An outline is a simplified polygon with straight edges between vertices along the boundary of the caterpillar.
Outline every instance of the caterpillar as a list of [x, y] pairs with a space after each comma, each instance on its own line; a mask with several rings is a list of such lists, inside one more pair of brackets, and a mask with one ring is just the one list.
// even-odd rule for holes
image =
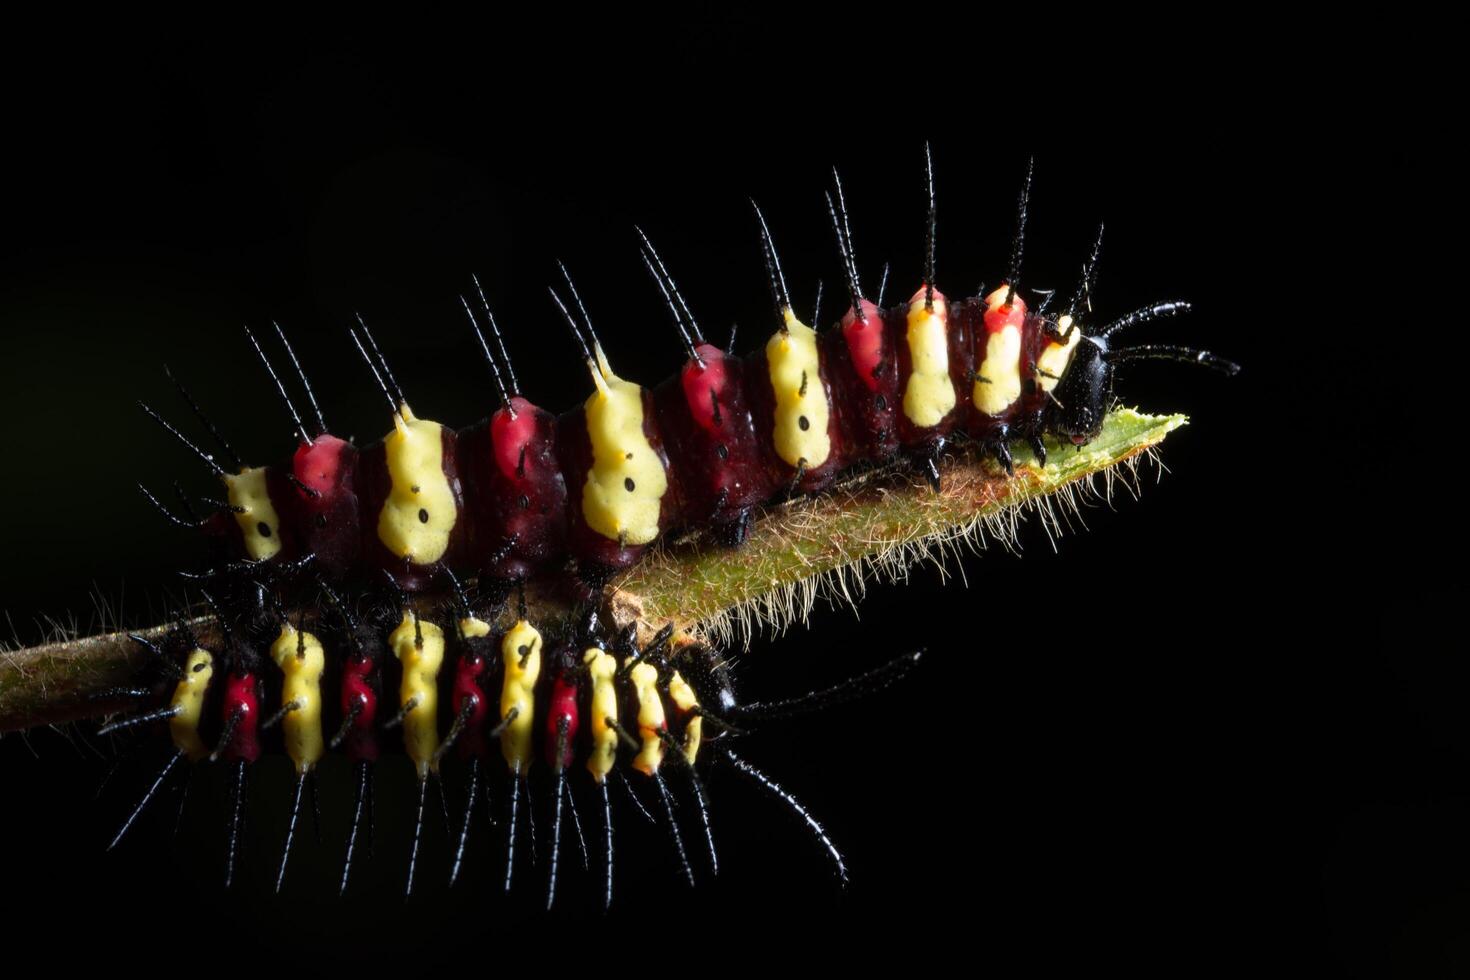
[[[604, 794], [612, 774], [634, 769], [655, 782], [685, 875], [693, 875], [660, 771], [665, 761], [686, 760], [696, 801], [704, 719], [733, 731], [762, 712], [740, 708], [710, 649], [655, 622], [613, 636], [595, 620], [533, 624], [520, 592], [537, 579], [581, 606], [596, 607], [610, 582], [671, 533], [699, 532], [716, 548], [740, 548], [756, 510], [777, 500], [822, 493], [861, 468], [907, 459], [939, 492], [945, 452], [962, 439], [1012, 473], [1015, 441], [1044, 460], [1050, 442], [1084, 446], [1099, 432], [1112, 401], [1112, 368], [1129, 360], [1173, 358], [1233, 372], [1235, 366], [1206, 352], [1173, 347], [1116, 347], [1111, 338], [1128, 328], [1188, 309], [1184, 303], [1158, 304], [1087, 330], [1101, 234], [1073, 292], [1052, 316], [1050, 294], [1023, 296], [1020, 275], [1031, 173], [1021, 191], [1009, 267], [999, 286], [955, 302], [938, 290], [934, 269], [936, 208], [929, 165], [925, 276], [908, 301], [885, 308], [882, 287], [868, 300], [859, 277], [846, 205], [836, 174], [827, 205], [847, 288], [849, 307], [833, 328], [819, 332], [797, 317], [765, 215], [753, 209], [777, 319], [769, 340], [745, 358], [709, 342], [659, 252], [640, 231], [639, 250], [689, 357], [675, 378], [646, 389], [615, 374], [566, 268], [551, 294], [597, 389], [582, 406], [556, 417], [524, 398], [489, 304], [479, 290], [460, 300], [493, 382], [498, 405], [486, 422], [457, 431], [416, 416], [364, 318], [350, 333], [388, 407], [394, 431], [364, 450], [332, 434], [283, 330], [276, 337], [308, 400], [303, 413], [254, 334], [250, 338], [297, 430], [299, 445], [288, 463], [252, 468], [236, 457], [184, 386], [178, 388], [232, 465], [228, 469], [151, 407], [147, 411], [222, 480], [225, 497], [206, 518], [179, 517], [146, 489], [147, 498], [174, 524], [197, 526], [223, 545], [195, 576], [214, 606], [207, 638], [182, 625], [162, 643], [139, 637], [174, 688], [165, 706], [129, 716], [114, 727], [167, 721], [176, 750], [171, 766], [213, 755], [232, 763], [239, 802], [247, 764], [261, 753], [259, 731], [277, 729], [298, 774], [290, 825], [294, 828], [313, 768], [331, 741], [361, 765], [373, 762], [384, 721], [403, 730], [404, 748], [419, 775], [419, 827], [432, 777], [448, 749], [477, 765], [497, 743], [511, 776], [507, 885], [516, 864], [513, 837], [525, 769], [599, 767]], [[816, 706], [887, 680], [913, 661], [909, 658], [781, 709]], [[204, 705], [217, 701], [211, 752], [202, 731]], [[479, 778], [474, 767], [461, 826], [469, 827]], [[731, 755], [736, 770], [761, 780], [759, 771]], [[467, 573], [479, 582], [474, 597], [458, 583]], [[135, 688], [112, 693], [149, 699], [156, 693]], [[381, 668], [397, 665], [399, 684], [384, 679]], [[366, 615], [342, 594], [365, 595]], [[817, 828], [840, 873], [842, 862]], [[338, 674], [339, 693], [322, 685]]]

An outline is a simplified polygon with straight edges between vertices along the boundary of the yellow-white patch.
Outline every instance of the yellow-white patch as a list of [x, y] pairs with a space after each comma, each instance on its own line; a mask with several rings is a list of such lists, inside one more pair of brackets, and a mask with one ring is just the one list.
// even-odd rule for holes
[[946, 311], [944, 301], [936, 298], [933, 310], [926, 309], [924, 299], [917, 297], [911, 302], [907, 316], [907, 342], [910, 355], [911, 369], [904, 394], [903, 409], [906, 418], [917, 427], [926, 428], [938, 425], [956, 404], [954, 386], [949, 374], [948, 343], [946, 329]]
[[582, 493], [582, 513], [589, 527], [604, 537], [630, 545], [644, 545], [658, 536], [661, 500], [668, 486], [665, 468], [643, 431], [644, 415], [642, 388], [613, 374], [598, 348], [599, 364], [591, 369], [599, 388], [585, 403], [585, 417], [593, 458]]
[[406, 403], [394, 417], [394, 431], [385, 438], [385, 459], [392, 486], [379, 514], [377, 532], [380, 540], [390, 553], [418, 564], [431, 564], [441, 559], [447, 550], [458, 515], [453, 492], [443, 469], [443, 427], [435, 422], [415, 418]]
[[400, 709], [413, 702], [413, 708], [405, 713], [403, 721], [404, 749], [415, 765], [419, 778], [424, 780], [436, 767], [434, 756], [440, 744], [437, 725], [438, 709], [437, 679], [444, 660], [445, 644], [443, 632], [436, 624], [420, 620], [405, 610], [399, 625], [389, 636], [390, 648], [402, 664], [402, 678], [400, 686]]
[[246, 468], [235, 475], [224, 475], [222, 479], [227, 489], [229, 503], [235, 508], [234, 515], [242, 533], [246, 552], [251, 559], [259, 561], [272, 559], [281, 550], [280, 523], [268, 493], [265, 467]]
[[519, 620], [505, 636], [501, 644], [504, 675], [500, 706], [500, 718], [503, 722], [514, 709], [517, 715], [501, 732], [501, 753], [512, 771], [523, 774], [531, 764], [533, 755], [534, 705], [534, 689], [539, 677], [543, 639], [540, 633], [525, 620]]
[[1017, 326], [1009, 325], [999, 331], [989, 334], [984, 357], [978, 370], [979, 377], [974, 382], [972, 395], [975, 408], [988, 415], [998, 415], [1008, 408], [1019, 398], [1022, 388], [1020, 368], [1021, 334]]
[[176, 749], [184, 754], [192, 762], [198, 762], [210, 753], [200, 737], [199, 731], [204, 701], [213, 673], [213, 655], [201, 648], [195, 648], [185, 662], [183, 678], [176, 685], [169, 705], [177, 711], [169, 720], [170, 735]]
[[613, 656], [598, 648], [589, 648], [584, 651], [583, 661], [586, 666], [591, 683], [591, 711], [590, 726], [592, 738], [592, 748], [587, 761], [587, 768], [597, 782], [602, 783], [615, 766], [618, 741], [617, 731], [608, 723], [608, 719], [618, 720], [618, 701], [614, 680], [617, 664]]
[[293, 762], [299, 776], [309, 773], [323, 756], [325, 749], [322, 728], [322, 704], [320, 684], [325, 662], [323, 646], [312, 633], [298, 631], [288, 623], [283, 625], [277, 638], [270, 648], [271, 658], [283, 672], [282, 705], [296, 702], [296, 707], [287, 713], [281, 722], [286, 752]]
[[800, 322], [789, 308], [784, 311], [785, 329], [774, 334], [767, 343], [766, 355], [775, 404], [773, 440], [778, 456], [791, 467], [798, 467], [804, 459], [807, 469], [815, 469], [827, 461], [831, 449], [828, 428], [830, 408], [819, 374], [819, 361], [815, 331]]
[[[638, 706], [637, 723], [641, 745], [640, 750], [633, 760], [633, 766], [648, 775], [653, 775], [657, 771], [662, 760], [664, 749], [660, 733], [666, 726], [666, 719], [662, 700], [657, 689], [658, 670], [646, 661], [631, 666], [629, 677], [634, 689]], [[631, 661], [630, 657], [625, 663], [626, 668]]]
[[670, 680], [668, 689], [671, 700], [681, 714], [689, 716], [685, 726], [683, 752], [686, 759], [691, 764], [695, 762], [702, 739], [702, 717], [697, 714], [690, 715], [698, 706], [697, 698], [691, 686], [675, 671]]
[[[1037, 359], [1038, 382], [1043, 391], [1048, 392], [1053, 391], [1069, 365], [1076, 347], [1082, 336], [1081, 330], [1073, 328], [1065, 344], [1048, 342]], [[1071, 314], [1066, 314], [1059, 319], [1056, 326], [1059, 333], [1066, 335], [1073, 322]]]

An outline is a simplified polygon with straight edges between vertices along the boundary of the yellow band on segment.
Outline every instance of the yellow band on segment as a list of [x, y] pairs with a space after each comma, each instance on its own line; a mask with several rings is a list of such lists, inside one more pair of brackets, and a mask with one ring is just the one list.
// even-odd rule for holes
[[592, 366], [594, 379], [602, 382], [585, 403], [585, 417], [593, 458], [582, 493], [582, 513], [589, 527], [603, 536], [627, 545], [644, 545], [658, 536], [661, 500], [668, 486], [664, 465], [644, 434], [644, 412], [642, 388], [611, 373], [599, 348], [597, 365]]
[[501, 732], [502, 755], [513, 772], [522, 773], [527, 771], [533, 758], [534, 692], [541, 666], [542, 635], [525, 620], [518, 620], [504, 638], [501, 645], [504, 667], [504, 677], [500, 706], [500, 718], [502, 723], [514, 709], [517, 715]]
[[1065, 336], [1070, 328], [1071, 334], [1065, 344], [1049, 342], [1038, 357], [1036, 364], [1039, 384], [1043, 391], [1050, 392], [1054, 389], [1070, 364], [1076, 346], [1082, 337], [1082, 330], [1073, 328], [1073, 318], [1071, 314], [1064, 314], [1056, 323], [1057, 332]]
[[917, 295], [910, 305], [907, 317], [907, 341], [912, 369], [904, 392], [903, 407], [906, 418], [918, 428], [937, 426], [956, 405], [954, 386], [949, 373], [948, 340], [946, 326], [947, 311], [945, 301], [936, 297], [932, 310], [927, 309], [923, 298]]
[[445, 643], [442, 629], [405, 611], [400, 623], [389, 636], [389, 646], [402, 665], [402, 679], [400, 687], [400, 709], [412, 704], [412, 709], [405, 712], [403, 719], [404, 744], [406, 752], [414, 763], [421, 781], [438, 768], [433, 756], [440, 745], [437, 723], [438, 711], [438, 676], [444, 660]]
[[[676, 671], [670, 680], [669, 689], [670, 697], [680, 714], [689, 715], [698, 707], [698, 701], [692, 688]], [[684, 756], [691, 765], [695, 762], [702, 739], [702, 716], [693, 713], [686, 721], [683, 748]]]
[[291, 758], [299, 775], [304, 775], [312, 770], [325, 752], [322, 728], [322, 705], [320, 683], [325, 664], [324, 650], [318, 639], [311, 633], [298, 631], [288, 623], [282, 626], [280, 633], [270, 649], [271, 658], [283, 672], [282, 705], [296, 702], [297, 707], [287, 713], [281, 721], [287, 756]]
[[453, 492], [443, 469], [443, 428], [439, 423], [415, 418], [405, 402], [394, 417], [394, 431], [385, 438], [385, 459], [392, 487], [379, 514], [377, 532], [380, 540], [390, 553], [418, 564], [430, 564], [439, 561], [448, 549], [451, 532], [457, 521], [457, 508]]
[[826, 462], [831, 448], [828, 427], [830, 408], [819, 374], [819, 361], [815, 331], [800, 322], [789, 308], [784, 311], [785, 328], [772, 336], [766, 347], [766, 357], [775, 403], [773, 440], [778, 456], [791, 467], [798, 467], [804, 459], [807, 469], [814, 469]]
[[1013, 325], [988, 335], [985, 353], [977, 372], [979, 376], [973, 386], [973, 403], [978, 410], [987, 415], [998, 415], [1011, 406], [1020, 396], [1022, 385], [1020, 369], [1021, 337], [1020, 330]]
[[213, 674], [213, 659], [210, 653], [201, 648], [195, 648], [186, 660], [184, 677], [177, 683], [169, 705], [177, 711], [169, 720], [170, 736], [177, 750], [185, 754], [190, 762], [196, 762], [208, 755], [210, 751], [200, 738], [199, 727], [202, 716], [204, 700]]
[[246, 552], [251, 559], [259, 561], [272, 559], [281, 550], [280, 523], [268, 493], [265, 467], [246, 468], [235, 475], [226, 474], [221, 478], [227, 489], [228, 501], [234, 509], [234, 515], [242, 533]]
[[634, 767], [651, 776], [657, 771], [662, 760], [664, 749], [660, 734], [666, 727], [664, 707], [656, 686], [658, 675], [657, 669], [647, 662], [636, 664], [628, 673], [634, 688], [638, 704], [637, 726], [642, 746], [633, 761]]
[[583, 661], [591, 680], [591, 720], [592, 748], [587, 763], [587, 768], [597, 782], [602, 783], [615, 766], [618, 741], [617, 731], [608, 723], [608, 719], [617, 720], [618, 710], [615, 685], [616, 661], [614, 657], [598, 648], [589, 648], [584, 651]]

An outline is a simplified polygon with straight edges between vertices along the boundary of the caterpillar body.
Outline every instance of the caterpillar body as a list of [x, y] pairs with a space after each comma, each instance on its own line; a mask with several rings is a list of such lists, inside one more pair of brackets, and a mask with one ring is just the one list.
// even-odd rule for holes
[[[612, 788], [634, 779], [664, 822], [686, 878], [695, 876], [672, 792], [687, 785], [711, 868], [718, 865], [701, 774], [714, 758], [763, 786], [802, 818], [845, 880], [846, 864], [817, 821], [786, 791], [725, 745], [761, 721], [821, 707], [888, 684], [918, 661], [915, 653], [829, 689], [782, 702], [742, 705], [720, 657], [705, 643], [662, 622], [611, 629], [598, 616], [607, 585], [665, 537], [697, 531], [715, 548], [740, 548], [758, 508], [789, 497], [821, 493], [856, 468], [908, 459], [940, 490], [942, 456], [957, 440], [975, 443], [1009, 473], [1018, 440], [1044, 461], [1048, 443], [1082, 447], [1098, 434], [1112, 402], [1114, 366], [1138, 359], [1180, 359], [1233, 373], [1237, 367], [1205, 351], [1159, 345], [1120, 347], [1113, 338], [1128, 327], [1188, 310], [1186, 303], [1160, 303], [1089, 329], [1102, 230], [1069, 297], [1022, 293], [1020, 274], [1031, 174], [1020, 193], [1010, 264], [1000, 284], [969, 299], [950, 299], [935, 285], [935, 200], [930, 166], [924, 280], [907, 300], [885, 308], [882, 284], [871, 300], [860, 282], [845, 201], [837, 175], [827, 205], [844, 271], [848, 308], [831, 328], [819, 332], [796, 315], [766, 217], [754, 207], [777, 320], [768, 340], [744, 357], [708, 341], [654, 244], [638, 231], [642, 257], [689, 356], [676, 375], [648, 389], [617, 374], [606, 355], [567, 269], [551, 300], [570, 329], [595, 389], [583, 404], [557, 416], [526, 399], [483, 291], [460, 300], [493, 378], [497, 406], [486, 420], [459, 431], [416, 415], [363, 318], [348, 331], [389, 406], [393, 430], [364, 449], [333, 434], [283, 330], [275, 331], [310, 406], [303, 413], [254, 334], [248, 335], [295, 424], [299, 445], [285, 463], [248, 467], [230, 448], [183, 385], [178, 389], [233, 465], [227, 468], [146, 404], [142, 407], [221, 479], [225, 497], [207, 517], [177, 516], [146, 490], [147, 498], [174, 523], [202, 530], [217, 548], [194, 578], [213, 610], [205, 623], [182, 624], [161, 641], [137, 637], [152, 653], [167, 704], [106, 725], [105, 731], [167, 721], [175, 753], [113, 842], [117, 843], [175, 766], [212, 759], [231, 766], [233, 803], [227, 882], [233, 874], [248, 772], [265, 744], [278, 742], [296, 769], [295, 801], [276, 883], [283, 884], [301, 803], [323, 753], [338, 748], [356, 765], [358, 792], [340, 887], [347, 887], [386, 729], [396, 728], [418, 778], [418, 829], [443, 760], [451, 752], [465, 764], [468, 784], [449, 876], [457, 877], [475, 813], [494, 768], [504, 770], [508, 813], [504, 884], [511, 886], [533, 767], [554, 774], [547, 904], [554, 900], [564, 815], [587, 841], [566, 780], [589, 779], [600, 803], [604, 902], [612, 901]], [[523, 590], [530, 582], [551, 583], [579, 612], [545, 622], [528, 610]], [[420, 843], [416, 828], [406, 884], [413, 889]], [[138, 688], [117, 694], [152, 699], [156, 689]]]

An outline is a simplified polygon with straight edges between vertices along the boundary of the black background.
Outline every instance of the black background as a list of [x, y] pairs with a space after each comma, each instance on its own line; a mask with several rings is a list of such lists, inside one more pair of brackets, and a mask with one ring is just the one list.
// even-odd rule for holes
[[[804, 799], [846, 851], [854, 883], [839, 893], [819, 852], [780, 809], [726, 776], [712, 786], [724, 871], [690, 896], [672, 873], [668, 844], [624, 814], [618, 903], [603, 919], [574, 871], [554, 916], [536, 912], [540, 873], [505, 903], [482, 836], [468, 887], [442, 889], [443, 846], [431, 821], [423, 894], [401, 899], [410, 778], [384, 765], [377, 855], [345, 901], [335, 899], [346, 771], [325, 770], [326, 845], [298, 847], [284, 897], [268, 895], [285, 818], [288, 771], [276, 758], [257, 775], [249, 878], [230, 896], [219, 891], [222, 786], [201, 773], [180, 834], [170, 840], [172, 806], [159, 806], [115, 855], [102, 848], [154, 765], [148, 754], [124, 762], [99, 794], [114, 753], [82, 727], [4, 738], [0, 929], [72, 963], [204, 956], [205, 970], [339, 962], [693, 968], [781, 957], [823, 968], [892, 953], [926, 964], [1128, 965], [1143, 972], [1264, 964], [1357, 973], [1449, 971], [1470, 961], [1470, 818], [1463, 671], [1433, 624], [1463, 596], [1463, 576], [1428, 573], [1403, 543], [1449, 532], [1455, 508], [1404, 535], [1397, 509], [1428, 502], [1378, 433], [1377, 410], [1338, 355], [1363, 350], [1373, 289], [1318, 272], [1339, 223], [1343, 158], [1327, 152], [1345, 94], [1307, 72], [1299, 85], [1285, 39], [1200, 24], [1153, 45], [1134, 34], [1083, 48], [967, 25], [809, 25], [749, 13], [686, 23], [517, 25], [469, 22], [383, 36], [347, 28], [178, 39], [138, 29], [86, 40], [62, 33], [11, 58], [6, 101], [8, 178], [0, 285], [5, 606], [20, 642], [36, 642], [43, 614], [90, 624], [94, 589], [133, 622], [152, 620], [186, 541], [149, 511], [132, 484], [209, 483], [132, 405], [141, 396], [182, 417], [159, 367], [167, 359], [251, 460], [270, 459], [291, 444], [288, 425], [241, 336], [240, 323], [287, 325], [338, 432], [369, 442], [385, 427], [380, 404], [343, 332], [353, 310], [365, 313], [420, 414], [464, 425], [492, 402], [455, 298], [478, 271], [496, 308], [527, 392], [553, 409], [582, 397], [586, 379], [544, 294], [558, 256], [570, 265], [617, 368], [646, 382], [677, 368], [681, 354], [633, 247], [632, 223], [650, 231], [712, 337], [739, 322], [746, 350], [771, 327], [748, 194], [765, 206], [800, 307], [823, 277], [834, 317], [839, 272], [820, 194], [833, 163], [843, 170], [863, 275], [893, 262], [890, 298], [916, 287], [921, 258], [923, 141], [932, 140], [940, 201], [939, 284], [954, 296], [1000, 276], [1025, 158], [1038, 160], [1025, 277], [1032, 286], [1069, 285], [1098, 220], [1109, 223], [1099, 299], [1103, 316], [1163, 298], [1190, 298], [1194, 316], [1148, 328], [1148, 338], [1207, 346], [1246, 365], [1232, 382], [1176, 365], [1139, 366], [1120, 381], [1124, 400], [1193, 418], [1166, 446], [1168, 473], [1052, 545], [1034, 520], [1022, 529], [1022, 557], [996, 547], [941, 576], [921, 568], [904, 587], [874, 587], [860, 614], [831, 610], [740, 658], [748, 697], [802, 691], [923, 645], [931, 657], [900, 689], [761, 736], [744, 753]], [[1205, 54], [1200, 39], [1249, 42], [1249, 59]]]

